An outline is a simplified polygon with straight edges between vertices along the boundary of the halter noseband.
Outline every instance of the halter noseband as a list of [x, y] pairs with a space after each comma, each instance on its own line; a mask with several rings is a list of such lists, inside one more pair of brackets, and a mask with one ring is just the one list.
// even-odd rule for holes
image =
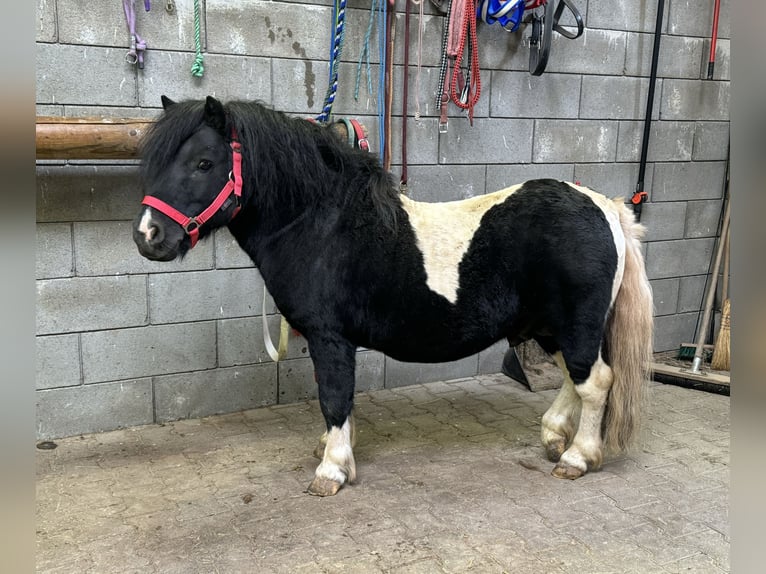
[[236, 137], [234, 130], [230, 145], [232, 150], [233, 168], [229, 175], [229, 180], [211, 204], [196, 217], [188, 217], [165, 202], [155, 197], [146, 194], [141, 203], [159, 211], [179, 224], [189, 236], [191, 240], [191, 248], [195, 246], [199, 238], [199, 230], [201, 226], [216, 214], [229, 199], [233, 192], [237, 205], [231, 219], [235, 218], [241, 207], [240, 200], [242, 192], [241, 164], [242, 164], [241, 146]]

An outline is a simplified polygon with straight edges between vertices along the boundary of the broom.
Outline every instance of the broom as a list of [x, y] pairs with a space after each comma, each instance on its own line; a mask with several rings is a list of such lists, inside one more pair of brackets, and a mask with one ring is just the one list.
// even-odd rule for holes
[[721, 320], [718, 335], [715, 342], [715, 346], [711, 362], [711, 368], [717, 370], [730, 370], [730, 300], [728, 296], [729, 256], [730, 228], [727, 231], [725, 252], [724, 253], [724, 267], [722, 281], [722, 297], [723, 301]]

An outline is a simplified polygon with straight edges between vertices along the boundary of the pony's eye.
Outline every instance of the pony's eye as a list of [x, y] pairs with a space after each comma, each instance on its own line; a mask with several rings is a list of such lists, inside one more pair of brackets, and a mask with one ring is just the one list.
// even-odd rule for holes
[[198, 168], [203, 171], [208, 171], [213, 165], [212, 161], [202, 159], [204, 160], [199, 161]]

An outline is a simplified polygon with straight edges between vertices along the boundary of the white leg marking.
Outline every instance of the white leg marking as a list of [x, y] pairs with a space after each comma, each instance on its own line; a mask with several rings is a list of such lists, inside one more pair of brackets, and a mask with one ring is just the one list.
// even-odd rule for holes
[[353, 454], [354, 425], [353, 418], [349, 416], [342, 427], [332, 427], [326, 434], [326, 444], [322, 461], [317, 468], [315, 475], [341, 484], [355, 480], [356, 476], [355, 460]]
[[551, 406], [542, 418], [541, 432], [543, 444], [551, 457], [558, 460], [574, 434], [574, 430], [577, 426], [580, 414], [581, 404], [580, 398], [576, 391], [560, 351], [554, 354], [553, 358], [564, 374], [564, 383]]
[[437, 203], [417, 202], [400, 195], [403, 208], [407, 212], [410, 223], [415, 233], [418, 247], [423, 254], [427, 285], [432, 291], [442, 295], [453, 304], [457, 301], [457, 293], [459, 285], [459, 265], [472, 240], [483, 215], [492, 207], [504, 201], [514, 192], [521, 188], [522, 183], [493, 193], [458, 201]]
[[148, 207], [146, 207], [141, 217], [138, 227], [138, 231], [144, 235], [146, 241], [150, 241], [153, 237], [156, 231], [156, 228], [152, 226], [152, 220], [151, 209]]
[[607, 397], [613, 381], [612, 369], [599, 357], [585, 382], [575, 386], [575, 390], [582, 402], [582, 409], [578, 428], [571, 446], [563, 453], [560, 463], [585, 471], [600, 467], [603, 455], [602, 449], [601, 426]]

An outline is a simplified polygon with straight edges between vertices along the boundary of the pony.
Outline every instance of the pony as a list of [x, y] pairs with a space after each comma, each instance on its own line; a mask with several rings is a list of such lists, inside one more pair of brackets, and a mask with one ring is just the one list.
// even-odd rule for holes
[[156, 262], [181, 258], [199, 241], [224, 225], [252, 260], [283, 317], [306, 338], [315, 371], [320, 406], [326, 425], [315, 454], [321, 459], [307, 492], [317, 496], [333, 495], [355, 478], [353, 403], [355, 382], [355, 351], [359, 346], [377, 350], [399, 361], [446, 362], [469, 356], [505, 338], [512, 346], [533, 338], [551, 355], [564, 374], [564, 383], [541, 422], [541, 439], [554, 476], [572, 480], [600, 467], [605, 453], [627, 450], [637, 433], [652, 350], [653, 302], [640, 244], [644, 229], [621, 199], [610, 199], [583, 186], [551, 179], [534, 180], [460, 201], [429, 203], [415, 201], [399, 193], [392, 178], [374, 155], [349, 147], [334, 131], [249, 101], [222, 102], [214, 98], [176, 102], [162, 96], [164, 110], [141, 143], [141, 182], [145, 195], [131, 233], [141, 255]]

